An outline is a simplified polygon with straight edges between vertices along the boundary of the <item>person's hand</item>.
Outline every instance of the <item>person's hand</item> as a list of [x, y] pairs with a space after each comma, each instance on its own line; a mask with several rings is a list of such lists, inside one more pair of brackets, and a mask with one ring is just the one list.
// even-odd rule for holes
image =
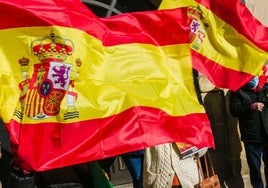
[[260, 102], [256, 102], [255, 104], [254, 102], [251, 106], [252, 109], [256, 111], [262, 111], [262, 110], [264, 106], [264, 104]]

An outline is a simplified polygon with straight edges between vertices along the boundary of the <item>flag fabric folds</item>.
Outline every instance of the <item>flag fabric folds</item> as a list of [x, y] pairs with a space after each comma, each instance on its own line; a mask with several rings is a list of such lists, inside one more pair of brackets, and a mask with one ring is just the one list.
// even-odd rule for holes
[[216, 87], [228, 88], [232, 90], [237, 90], [251, 79], [255, 75], [261, 75], [263, 67], [268, 58], [268, 28], [261, 24], [251, 13], [245, 5], [240, 2], [240, 0], [228, 0], [224, 1], [216, 0], [199, 0], [195, 1], [191, 0], [186, 0], [183, 4], [178, 0], [171, 1], [167, 0], [163, 0], [160, 7], [163, 9], [169, 9], [179, 7], [188, 7], [188, 14], [190, 18], [191, 36], [191, 52], [193, 67], [206, 76]]
[[[0, 45], [2, 65], [0, 72], [1, 94], [0, 115], [10, 134], [12, 149], [22, 167], [29, 170], [42, 171], [95, 160], [168, 142], [182, 142], [199, 147], [214, 147], [214, 142], [208, 118], [203, 107], [198, 101], [193, 81], [192, 66], [210, 78], [215, 84], [233, 89], [243, 84], [244, 79], [257, 74], [267, 53], [265, 43], [260, 43], [264, 38], [246, 34], [229, 24], [217, 13], [218, 9], [210, 7], [210, 1], [195, 2], [194, 6], [181, 6], [177, 8], [118, 15], [107, 18], [98, 18], [78, 0], [52, 1], [22, 0], [0, 0], [1, 13], [0, 34]], [[245, 63], [241, 55], [246, 49], [248, 53], [250, 62]], [[217, 41], [221, 32], [229, 38], [222, 37], [222, 41]], [[260, 24], [260, 28], [267, 33], [267, 29]], [[242, 42], [246, 47], [237, 48]], [[207, 37], [199, 36], [204, 31]], [[250, 14], [247, 19], [253, 19]], [[216, 35], [215, 28], [219, 28]], [[233, 61], [236, 55], [237, 62]]]
[[[233, 90], [237, 90], [251, 79], [253, 75], [257, 75], [261, 74], [263, 66], [268, 58], [268, 28], [263, 26], [258, 20], [254, 18], [250, 12], [239, 0], [235, 1], [230, 0], [222, 1], [202, 0], [198, 1], [200, 10], [204, 16], [203, 22], [205, 23], [205, 32], [207, 37], [201, 37], [202, 39], [195, 38], [192, 44], [193, 50], [192, 52], [193, 64], [199, 71], [204, 73], [216, 85], [223, 87], [227, 87]], [[211, 71], [206, 67], [213, 67]]]
[[193, 83], [189, 45], [189, 30], [187, 19], [186, 9], [145, 12], [120, 15], [104, 19], [97, 18], [81, 3], [75, 0], [65, 1], [58, 0], [45, 2], [32, 0], [24, 1], [0, 1], [2, 23], [0, 33], [2, 67], [0, 71], [1, 79], [1, 117], [9, 131], [12, 144], [12, 150], [23, 168], [38, 171], [42, 171], [95, 160], [168, 142], [181, 141], [201, 147], [214, 147], [213, 137], [208, 119], [203, 106], [199, 104]]

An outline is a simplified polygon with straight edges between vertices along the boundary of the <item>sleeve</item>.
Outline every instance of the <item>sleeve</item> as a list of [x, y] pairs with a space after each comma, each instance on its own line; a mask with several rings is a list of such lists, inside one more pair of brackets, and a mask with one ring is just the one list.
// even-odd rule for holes
[[239, 117], [243, 115], [245, 115], [251, 112], [251, 103], [249, 101], [243, 100], [243, 98], [240, 94], [240, 92], [232, 92], [231, 90], [230, 97], [230, 102], [229, 106], [230, 112], [234, 117]]
[[265, 84], [264, 89], [264, 101], [263, 102], [266, 108], [268, 108], [268, 84]]

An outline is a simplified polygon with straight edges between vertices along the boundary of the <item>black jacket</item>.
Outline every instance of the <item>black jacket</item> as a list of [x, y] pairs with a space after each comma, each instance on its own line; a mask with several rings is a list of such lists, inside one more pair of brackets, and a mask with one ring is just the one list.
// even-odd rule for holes
[[[255, 92], [251, 89], [246, 86], [236, 92], [230, 92], [230, 112], [234, 117], [238, 117], [239, 121], [239, 126], [241, 134], [241, 140], [246, 143], [257, 143], [268, 142], [268, 85], [266, 84], [259, 92]], [[262, 102], [265, 106], [262, 111], [253, 111], [251, 108], [251, 104], [257, 102]]]

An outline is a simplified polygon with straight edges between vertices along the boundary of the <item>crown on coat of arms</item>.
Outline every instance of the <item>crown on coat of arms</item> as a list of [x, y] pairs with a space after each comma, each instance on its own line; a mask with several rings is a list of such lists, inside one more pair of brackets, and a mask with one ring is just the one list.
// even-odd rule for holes
[[187, 12], [187, 16], [193, 19], [198, 20], [202, 19], [203, 18], [202, 11], [198, 8], [200, 7], [188, 7]]
[[38, 57], [40, 61], [51, 58], [60, 60], [61, 61], [65, 61], [68, 56], [72, 55], [72, 54], [74, 50], [74, 45], [72, 41], [68, 39], [59, 36], [55, 36], [55, 35], [52, 29], [50, 35], [40, 39], [34, 40], [31, 45], [31, 50], [33, 51], [34, 55]]

